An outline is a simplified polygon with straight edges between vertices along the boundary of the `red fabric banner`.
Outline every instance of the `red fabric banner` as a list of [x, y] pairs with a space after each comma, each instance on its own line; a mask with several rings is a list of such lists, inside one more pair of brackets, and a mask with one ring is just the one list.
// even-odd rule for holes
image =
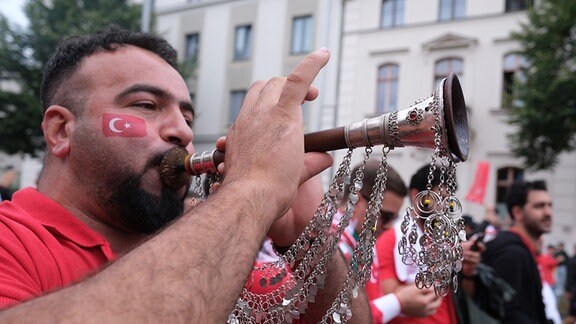
[[128, 115], [120, 114], [116, 114], [104, 113], [102, 120], [102, 129], [105, 136], [109, 137], [113, 136], [122, 137], [145, 137], [147, 132], [146, 127], [146, 121], [140, 117]]
[[488, 162], [480, 161], [477, 166], [474, 182], [465, 198], [466, 200], [480, 204], [484, 205], [484, 202], [487, 186], [488, 185], [489, 171], [490, 166]]

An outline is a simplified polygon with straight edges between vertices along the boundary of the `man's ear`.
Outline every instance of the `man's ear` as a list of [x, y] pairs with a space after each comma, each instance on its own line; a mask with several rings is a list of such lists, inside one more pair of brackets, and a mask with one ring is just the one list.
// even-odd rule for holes
[[414, 198], [419, 192], [417, 189], [413, 188], [409, 190], [409, 198], [411, 203]]
[[511, 210], [512, 214], [512, 219], [516, 222], [521, 221], [523, 218], [524, 213], [523, 212], [523, 208], [519, 206], [515, 205], [517, 206], [513, 206]]
[[71, 111], [64, 107], [56, 105], [52, 105], [45, 112], [42, 124], [43, 133], [49, 150], [55, 157], [64, 157], [69, 153], [70, 147], [70, 139], [72, 128], [75, 118]]

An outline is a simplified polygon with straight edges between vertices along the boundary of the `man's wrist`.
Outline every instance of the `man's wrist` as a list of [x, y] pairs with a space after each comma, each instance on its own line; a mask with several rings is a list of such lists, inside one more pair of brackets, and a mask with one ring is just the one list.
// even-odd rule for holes
[[398, 297], [395, 293], [390, 293], [376, 299], [372, 301], [372, 304], [382, 312], [382, 317], [383, 323], [386, 323], [398, 316], [401, 312], [401, 303]]
[[278, 203], [273, 203], [272, 199], [274, 196], [259, 183], [257, 181], [246, 179], [237, 179], [230, 181], [225, 181], [229, 178], [225, 178], [215, 195], [225, 193], [232, 194], [245, 211], [246, 215], [250, 215], [250, 217], [260, 222], [264, 220], [267, 228], [269, 228], [271, 224], [283, 214], [285, 207]]

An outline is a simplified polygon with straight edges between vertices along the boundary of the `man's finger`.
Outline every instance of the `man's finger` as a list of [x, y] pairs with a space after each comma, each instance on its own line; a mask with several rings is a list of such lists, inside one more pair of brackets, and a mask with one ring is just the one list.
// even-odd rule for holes
[[309, 179], [320, 173], [334, 164], [333, 163], [333, 159], [331, 155], [327, 153], [315, 152], [310, 152], [305, 155], [304, 160], [304, 165], [305, 167], [304, 172], [301, 176], [300, 183], [301, 184], [305, 182]]
[[307, 95], [313, 80], [319, 72], [327, 63], [329, 59], [329, 50], [322, 48], [305, 57], [303, 60], [288, 76], [278, 103], [278, 107], [281, 108], [293, 109], [294, 106], [300, 106]]
[[314, 86], [311, 86], [304, 100], [307, 101], [312, 101], [316, 99], [319, 93], [319, 89]]

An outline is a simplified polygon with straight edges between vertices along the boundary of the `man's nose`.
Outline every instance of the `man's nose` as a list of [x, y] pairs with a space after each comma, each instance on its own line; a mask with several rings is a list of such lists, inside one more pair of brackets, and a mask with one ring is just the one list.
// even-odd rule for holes
[[179, 110], [176, 112], [167, 113], [164, 117], [161, 127], [160, 132], [161, 137], [166, 141], [176, 145], [182, 146], [186, 146], [190, 144], [193, 138], [193, 132], [188, 123], [184, 117]]

